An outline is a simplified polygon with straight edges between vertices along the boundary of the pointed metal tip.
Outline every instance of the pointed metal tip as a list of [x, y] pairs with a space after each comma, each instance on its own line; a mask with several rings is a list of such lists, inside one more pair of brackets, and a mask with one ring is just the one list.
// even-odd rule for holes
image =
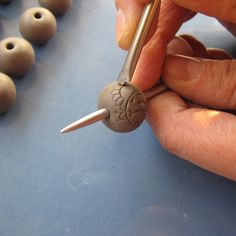
[[109, 111], [107, 109], [103, 108], [84, 117], [75, 122], [67, 126], [60, 131], [61, 134], [73, 131], [80, 128], [87, 126], [91, 124], [107, 118], [109, 117]]
[[61, 134], [66, 133], [72, 131], [67, 127], [69, 126], [66, 127], [61, 130], [60, 131]]

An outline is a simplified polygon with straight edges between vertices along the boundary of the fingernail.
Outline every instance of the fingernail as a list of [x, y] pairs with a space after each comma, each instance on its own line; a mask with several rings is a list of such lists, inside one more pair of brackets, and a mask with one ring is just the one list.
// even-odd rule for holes
[[171, 77], [172, 79], [187, 80], [191, 80], [197, 78], [199, 74], [200, 75], [202, 71], [202, 66], [203, 68], [201, 61], [191, 57], [176, 55], [167, 55], [166, 58], [164, 66], [163, 76]]
[[122, 9], [119, 8], [117, 12], [117, 16], [116, 29], [116, 39], [118, 43], [123, 39], [125, 34], [127, 33], [127, 22], [126, 17]]
[[192, 49], [187, 42], [183, 39], [179, 37], [176, 37], [172, 39], [167, 46], [167, 54], [181, 54], [187, 56], [193, 56], [193, 51]]

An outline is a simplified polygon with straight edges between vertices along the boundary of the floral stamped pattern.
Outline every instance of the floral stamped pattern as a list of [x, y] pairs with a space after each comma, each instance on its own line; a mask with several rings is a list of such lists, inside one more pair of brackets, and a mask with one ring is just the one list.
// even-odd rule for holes
[[[112, 99], [112, 100], [117, 107], [119, 111], [119, 112], [118, 116], [120, 121], [126, 121], [131, 124], [139, 124], [144, 120], [140, 120], [140, 116], [145, 118], [145, 112], [146, 102], [142, 93], [138, 90], [131, 86], [114, 86], [111, 90], [110, 94]], [[129, 89], [126, 88], [128, 87]]]

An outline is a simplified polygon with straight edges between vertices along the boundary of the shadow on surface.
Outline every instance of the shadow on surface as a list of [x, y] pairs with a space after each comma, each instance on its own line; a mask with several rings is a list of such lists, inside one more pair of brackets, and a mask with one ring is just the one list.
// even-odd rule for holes
[[19, 78], [15, 78], [13, 79], [17, 89], [17, 92], [20, 93], [26, 91], [30, 88], [31, 88], [38, 78], [38, 74], [37, 63], [32, 66], [32, 67], [24, 76]]
[[9, 20], [15, 19], [19, 17], [19, 15], [21, 15], [23, 7], [22, 2], [22, 0], [14, 0], [7, 4], [0, 4], [0, 15], [3, 19], [8, 21]]
[[20, 111], [20, 102], [18, 98], [16, 98], [16, 102], [14, 106], [7, 112], [3, 114], [0, 114], [0, 128], [3, 127], [9, 126], [10, 125], [16, 121], [19, 115]]

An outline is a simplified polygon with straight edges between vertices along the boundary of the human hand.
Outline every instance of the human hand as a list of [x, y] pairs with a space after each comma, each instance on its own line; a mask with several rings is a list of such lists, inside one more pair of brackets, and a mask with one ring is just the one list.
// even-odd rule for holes
[[[234, 23], [236, 23], [235, 14], [235, 0], [230, 0], [226, 1], [220, 0], [219, 1], [211, 0], [207, 1], [203, 0], [162, 0], [161, 3], [160, 15], [156, 17], [154, 26], [151, 30], [149, 38], [151, 38], [144, 48], [136, 68], [132, 81], [134, 83], [142, 90], [146, 90], [152, 87], [159, 80], [166, 53], [166, 47], [184, 22], [194, 16], [196, 12], [201, 12], [207, 15], [217, 17], [223, 25], [236, 35], [236, 28]], [[119, 46], [127, 51], [131, 42], [140, 17], [143, 11], [144, 6], [152, 0], [116, 0], [116, 5], [118, 10], [116, 24], [116, 40]], [[158, 22], [158, 28], [156, 26]]]
[[[236, 180], [236, 149], [234, 143], [236, 136], [236, 117], [230, 113], [205, 108], [216, 108], [220, 110], [236, 110], [236, 61], [232, 59], [229, 55], [221, 50], [213, 49], [207, 49], [198, 41], [192, 37], [187, 35], [174, 39], [169, 43], [176, 31], [175, 31], [189, 15], [190, 12], [175, 6], [169, 1], [163, 0], [163, 3], [173, 7], [170, 13], [179, 15], [177, 23], [170, 15], [168, 19], [160, 18], [159, 25], [163, 26], [159, 32], [155, 32], [153, 37], [150, 42], [153, 40], [163, 39], [164, 34], [164, 40], [156, 41], [156, 47], [150, 48], [155, 52], [150, 54], [149, 44], [145, 47], [146, 52], [142, 56], [143, 58], [135, 75], [134, 82], [138, 84], [143, 89], [151, 87], [158, 79], [160, 75], [161, 67], [155, 70], [153, 65], [157, 66], [158, 62], [162, 63], [162, 57], [165, 56], [166, 50], [161, 50], [161, 55], [156, 53], [155, 50], [159, 48], [166, 49], [168, 43], [167, 54], [171, 54], [166, 56], [165, 63], [163, 70], [163, 81], [173, 90], [162, 94], [151, 100], [148, 107], [147, 118], [161, 144], [169, 151], [212, 172], [219, 174], [231, 179]], [[222, 20], [230, 20], [231, 22], [223, 23], [234, 32], [236, 20], [236, 15], [233, 11], [233, 7], [234, 1], [228, 1], [221, 10], [213, 12], [212, 9], [214, 5], [220, 4], [219, 1], [206, 2], [211, 5], [210, 12], [204, 11], [204, 1], [180, 0], [173, 0], [185, 4], [190, 4], [195, 3], [193, 10], [202, 12], [216, 17]], [[166, 33], [165, 27], [172, 22], [176, 26]], [[146, 61], [154, 63], [149, 66], [149, 73], [144, 74], [148, 67]], [[144, 81], [141, 75], [143, 74], [148, 81]], [[186, 97], [190, 103], [180, 97]], [[228, 12], [225, 19], [223, 12]], [[199, 9], [202, 2], [203, 10]], [[182, 5], [186, 8], [190, 5]], [[143, 62], [146, 68], [142, 68]]]
[[[147, 119], [160, 143], [170, 152], [203, 168], [231, 179], [236, 180], [236, 150], [235, 146], [236, 132], [236, 117], [230, 113], [223, 112], [223, 110], [231, 111], [236, 110], [236, 61], [231, 59], [229, 55], [223, 51], [218, 49], [207, 49], [198, 41], [189, 35], [184, 35], [172, 40], [168, 47], [168, 52], [176, 53], [167, 56], [163, 70], [163, 80], [172, 90], [159, 95], [151, 100], [148, 105]], [[214, 60], [209, 59], [214, 57]], [[212, 109], [216, 108], [220, 110]]]
[[[183, 8], [176, 5], [170, 0], [163, 0], [161, 6], [159, 17], [157, 16], [154, 21], [155, 23], [152, 28], [150, 34], [148, 38], [150, 39], [143, 49], [134, 73], [132, 80], [141, 90], [145, 90], [151, 88], [159, 79], [166, 52], [166, 47], [169, 42], [174, 36], [188, 15], [189, 11]], [[126, 50], [128, 49], [131, 42], [144, 7], [151, 0], [116, 0], [117, 11], [116, 32], [116, 38], [118, 45], [122, 48]], [[158, 21], [158, 17], [159, 19], [159, 24]], [[156, 27], [158, 23], [158, 27]]]

